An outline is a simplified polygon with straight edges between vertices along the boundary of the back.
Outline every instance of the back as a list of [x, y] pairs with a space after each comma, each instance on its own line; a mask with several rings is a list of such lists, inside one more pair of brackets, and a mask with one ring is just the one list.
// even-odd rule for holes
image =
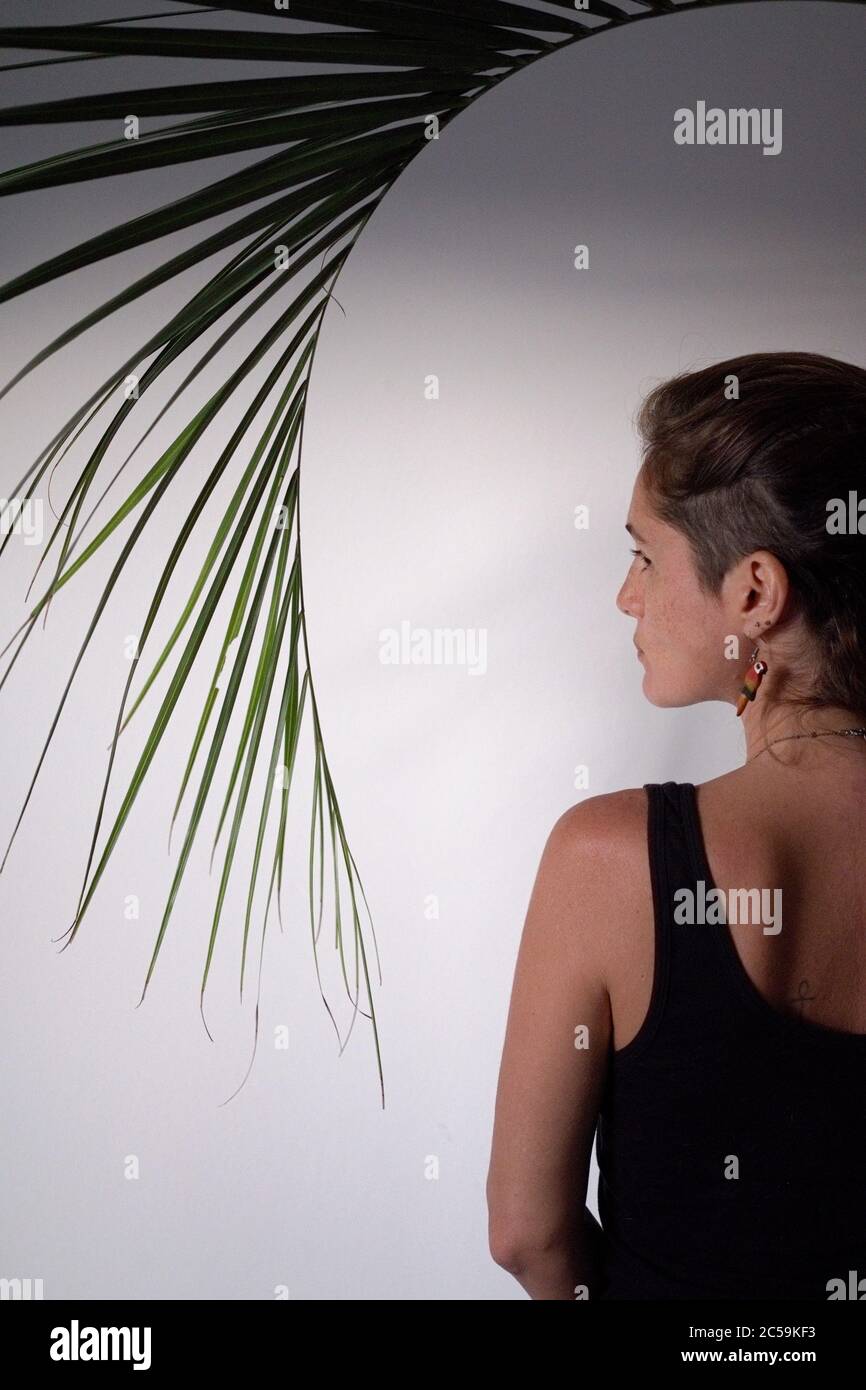
[[[598, 1122], [599, 1211], [604, 1231], [604, 1298], [851, 1298], [866, 1292], [866, 1229], [866, 1032], [841, 1031], [775, 1008], [751, 982], [726, 923], [737, 903], [725, 890], [718, 912], [692, 783], [648, 784], [648, 841], [655, 924], [655, 963], [650, 1008], [635, 1038], [613, 1053]], [[754, 917], [736, 931], [782, 942], [770, 893], [748, 904]]]

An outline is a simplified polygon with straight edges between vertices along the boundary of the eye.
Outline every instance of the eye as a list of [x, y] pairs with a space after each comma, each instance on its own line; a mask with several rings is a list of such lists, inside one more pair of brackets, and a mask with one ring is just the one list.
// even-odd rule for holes
[[640, 549], [630, 548], [630, 553], [636, 557], [641, 557], [645, 564], [645, 566], [649, 566], [651, 562]]

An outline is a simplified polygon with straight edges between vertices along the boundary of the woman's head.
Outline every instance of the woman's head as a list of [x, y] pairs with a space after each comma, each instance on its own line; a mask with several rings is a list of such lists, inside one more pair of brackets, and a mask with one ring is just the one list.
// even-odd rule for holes
[[636, 418], [644, 452], [627, 523], [638, 551], [617, 599], [618, 607], [636, 619], [635, 643], [643, 652], [645, 694], [655, 704], [672, 707], [710, 699], [735, 701], [757, 637], [770, 669], [759, 699], [803, 709], [833, 707], [866, 716], [866, 369], [821, 355], [801, 352], [767, 352], [733, 358], [661, 383], [644, 399]]

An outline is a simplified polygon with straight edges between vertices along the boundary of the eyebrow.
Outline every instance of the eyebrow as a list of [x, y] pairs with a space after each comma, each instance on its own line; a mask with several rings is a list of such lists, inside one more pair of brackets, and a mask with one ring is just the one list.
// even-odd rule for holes
[[633, 538], [644, 544], [646, 538], [639, 534], [635, 528], [628, 522], [625, 523], [625, 528]]

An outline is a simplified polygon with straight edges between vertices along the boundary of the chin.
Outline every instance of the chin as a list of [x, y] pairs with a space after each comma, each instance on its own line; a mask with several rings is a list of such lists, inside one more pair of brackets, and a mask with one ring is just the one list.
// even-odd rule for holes
[[642, 689], [644, 696], [650, 704], [660, 708], [677, 708], [699, 703], [705, 696], [691, 689], [676, 688], [657, 683], [654, 679], [652, 673], [645, 668]]

